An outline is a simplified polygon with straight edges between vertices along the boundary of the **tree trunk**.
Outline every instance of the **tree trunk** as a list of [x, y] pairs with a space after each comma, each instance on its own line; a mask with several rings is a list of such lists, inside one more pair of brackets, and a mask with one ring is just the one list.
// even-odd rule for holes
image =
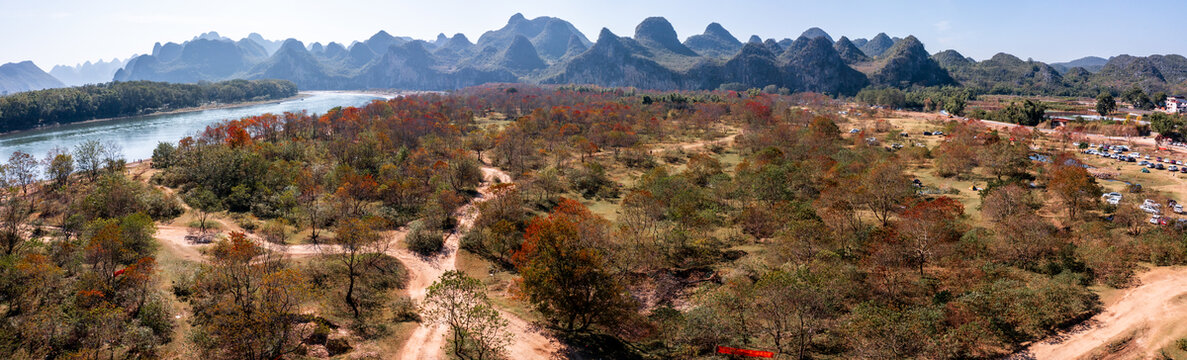
[[354, 271], [351, 268], [349, 276], [348, 290], [346, 294], [346, 300], [347, 304], [351, 307], [355, 319], [360, 319], [360, 313], [357, 305], [353, 297], [353, 292], [355, 284], [355, 280], [356, 276]]

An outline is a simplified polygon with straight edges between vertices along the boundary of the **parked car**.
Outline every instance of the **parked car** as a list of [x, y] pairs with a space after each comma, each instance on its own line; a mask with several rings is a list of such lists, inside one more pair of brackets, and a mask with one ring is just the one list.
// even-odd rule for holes
[[1172, 172], [1176, 172], [1178, 171], [1178, 167], [1174, 165], [1172, 165], [1168, 167], [1167, 170]]
[[1139, 207], [1142, 211], [1153, 214], [1161, 214], [1161, 205], [1154, 201], [1150, 199], [1146, 199], [1140, 207]]
[[1151, 217], [1148, 222], [1151, 224], [1158, 225], [1167, 225], [1167, 223], [1165, 219], [1159, 215], [1156, 214]]
[[1160, 170], [1164, 170], [1165, 168], [1164, 164], [1160, 163], [1158, 163], [1157, 165], [1156, 163], [1156, 168]]
[[1111, 205], [1118, 205], [1122, 198], [1122, 194], [1115, 192], [1110, 193], [1102, 194], [1102, 199], [1107, 203]]

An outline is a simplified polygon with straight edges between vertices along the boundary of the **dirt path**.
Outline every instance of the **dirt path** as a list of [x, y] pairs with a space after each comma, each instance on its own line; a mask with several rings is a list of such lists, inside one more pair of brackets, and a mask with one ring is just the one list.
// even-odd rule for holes
[[1129, 345], [1118, 346], [1125, 354], [1113, 354], [1119, 358], [1155, 358], [1159, 350], [1187, 332], [1187, 267], [1158, 267], [1141, 275], [1141, 285], [1128, 290], [1105, 305], [1105, 310], [1088, 321], [1082, 326], [1043, 342], [1032, 345], [1028, 352], [1035, 359], [1079, 359], [1107, 355], [1105, 347], [1117, 343], [1123, 343], [1127, 337], [1133, 337]]
[[[428, 258], [420, 256], [398, 246], [392, 255], [402, 261], [412, 274], [408, 288], [409, 296], [418, 301], [424, 299], [426, 288], [446, 271], [456, 269], [456, 258], [461, 236], [471, 227], [478, 214], [476, 205], [490, 198], [489, 186], [496, 180], [501, 183], [511, 182], [511, 177], [506, 173], [491, 167], [483, 167], [482, 171], [486, 180], [480, 190], [480, 196], [470, 203], [460, 208], [456, 214], [459, 220], [458, 229], [446, 238], [445, 248], [441, 254]], [[507, 350], [513, 359], [548, 359], [554, 357], [560, 350], [558, 344], [525, 321], [509, 313], [500, 311], [509, 323], [508, 330], [513, 336], [513, 341]], [[399, 355], [398, 359], [409, 360], [435, 360], [444, 358], [443, 352], [446, 339], [446, 330], [444, 326], [421, 324], [412, 334]]]
[[[456, 260], [461, 237], [472, 225], [478, 215], [477, 204], [490, 199], [489, 186], [496, 182], [503, 183], [512, 182], [511, 176], [498, 169], [485, 166], [481, 169], [485, 180], [479, 191], [480, 195], [471, 202], [458, 209], [455, 214], [459, 220], [458, 229], [446, 237], [443, 252], [434, 256], [426, 257], [413, 253], [400, 244], [406, 232], [402, 230], [390, 231], [385, 234], [392, 243], [387, 253], [400, 260], [409, 272], [408, 294], [415, 301], [422, 301], [428, 287], [445, 272], [456, 269]], [[513, 341], [507, 350], [512, 359], [550, 359], [560, 352], [559, 344], [533, 327], [530, 323], [510, 313], [500, 311], [509, 323], [508, 330], [513, 334]], [[417, 360], [435, 360], [444, 358], [443, 352], [446, 339], [446, 327], [427, 324], [423, 324], [416, 328], [398, 355], [398, 359]], [[184, 259], [197, 262], [206, 261], [199, 249], [201, 245], [190, 242], [185, 238], [193, 230], [187, 227], [167, 225], [159, 225], [156, 237], [167, 247]], [[269, 243], [249, 233], [248, 237], [267, 249], [297, 257], [313, 256], [321, 253], [325, 245], [284, 245]], [[221, 219], [210, 219], [229, 231], [245, 232], [237, 224]]]

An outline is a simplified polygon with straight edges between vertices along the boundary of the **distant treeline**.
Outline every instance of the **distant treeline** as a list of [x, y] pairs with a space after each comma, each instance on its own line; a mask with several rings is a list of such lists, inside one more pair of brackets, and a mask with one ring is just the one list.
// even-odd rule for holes
[[145, 81], [119, 82], [26, 92], [0, 97], [0, 132], [26, 130], [48, 125], [65, 124], [95, 119], [129, 116], [199, 106], [212, 102], [227, 103], [261, 100], [280, 99], [296, 95], [298, 90], [293, 82], [285, 80], [230, 80], [219, 82], [202, 82], [195, 84], [182, 84]]

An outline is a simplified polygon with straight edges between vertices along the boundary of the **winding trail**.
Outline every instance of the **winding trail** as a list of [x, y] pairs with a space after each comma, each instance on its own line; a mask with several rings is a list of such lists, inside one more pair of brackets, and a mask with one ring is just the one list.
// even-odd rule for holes
[[[406, 230], [386, 231], [385, 236], [392, 242], [387, 253], [401, 261], [409, 272], [407, 291], [409, 297], [418, 302], [424, 299], [428, 287], [446, 271], [455, 270], [461, 237], [473, 224], [479, 213], [477, 205], [491, 198], [490, 186], [496, 182], [506, 183], [512, 180], [508, 174], [494, 167], [482, 166], [484, 180], [479, 189], [479, 196], [457, 210], [454, 215], [459, 219], [458, 227], [446, 237], [443, 251], [435, 256], [424, 257], [396, 244], [403, 240]], [[537, 329], [530, 323], [506, 311], [499, 311], [509, 324], [508, 329], [513, 339], [507, 351], [512, 359], [550, 359], [558, 357], [561, 350], [560, 344]], [[413, 332], [396, 358], [406, 360], [436, 360], [445, 358], [446, 327], [422, 323]], [[197, 262], [205, 261], [199, 249], [202, 245], [193, 243], [185, 238], [192, 230], [186, 227], [159, 224], [156, 238], [184, 259]], [[332, 245], [281, 245], [268, 242], [249, 234], [248, 237], [267, 249], [296, 257], [316, 256], [322, 252], [320, 247]], [[244, 231], [237, 224], [219, 219], [211, 219], [230, 231]]]
[[[1158, 267], [1140, 275], [1141, 285], [1127, 290], [1105, 305], [1104, 311], [1072, 330], [1031, 346], [1025, 354], [1035, 359], [1129, 358], [1156, 358], [1160, 349], [1187, 333], [1187, 267]], [[1116, 343], [1123, 343], [1130, 337], [1129, 345], [1121, 346], [1119, 354], [1108, 354], [1105, 348]]]

